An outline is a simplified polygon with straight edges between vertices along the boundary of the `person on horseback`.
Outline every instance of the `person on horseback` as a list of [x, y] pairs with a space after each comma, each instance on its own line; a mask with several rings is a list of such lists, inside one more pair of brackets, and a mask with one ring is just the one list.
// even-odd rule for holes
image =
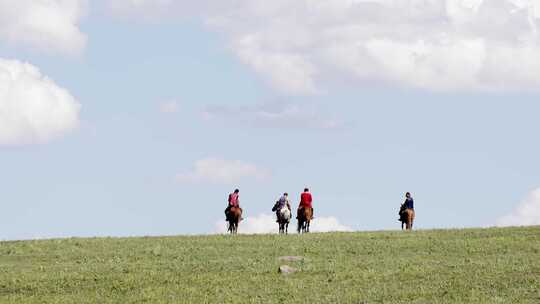
[[[226, 221], [228, 221], [229, 217], [229, 212], [232, 207], [236, 207], [240, 209], [242, 212], [242, 208], [240, 208], [239, 201], [239, 189], [235, 189], [233, 193], [229, 194], [228, 199], [228, 205], [226, 209], [225, 210]], [[243, 219], [242, 217], [241, 220]]]
[[290, 213], [291, 209], [290, 204], [288, 198], [288, 193], [284, 193], [276, 203], [272, 209], [272, 211], [275, 211], [276, 213], [276, 222], [280, 223], [279, 222], [279, 212], [280, 212], [282, 208], [287, 207], [289, 210]]
[[298, 220], [298, 216], [304, 207], [305, 208], [310, 208], [312, 212], [312, 219], [314, 218], [313, 215], [312, 196], [308, 188], [305, 188], [303, 193], [301, 194], [301, 198], [297, 211], [297, 217], [296, 217]]
[[398, 221], [404, 222], [407, 219], [405, 218], [406, 212], [404, 212], [408, 209], [414, 210], [414, 201], [410, 193], [411, 192], [407, 192], [405, 196], [406, 196], [405, 202], [401, 205], [399, 213], [399, 217]]

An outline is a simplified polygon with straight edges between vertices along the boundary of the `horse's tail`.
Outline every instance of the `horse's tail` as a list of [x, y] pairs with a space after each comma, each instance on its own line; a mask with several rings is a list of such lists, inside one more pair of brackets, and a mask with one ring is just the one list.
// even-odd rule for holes
[[406, 212], [406, 218], [407, 222], [406, 223], [407, 229], [412, 229], [413, 223], [415, 217], [415, 213], [413, 209], [407, 209]]
[[313, 216], [313, 212], [312, 208], [304, 208], [304, 213], [306, 221], [310, 222]]

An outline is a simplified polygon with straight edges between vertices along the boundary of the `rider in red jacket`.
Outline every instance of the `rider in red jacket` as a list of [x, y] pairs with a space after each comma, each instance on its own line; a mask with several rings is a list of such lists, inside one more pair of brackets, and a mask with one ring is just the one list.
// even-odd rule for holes
[[[229, 212], [232, 207], [236, 207], [242, 210], [242, 208], [240, 208], [239, 201], [239, 190], [237, 189], [235, 189], [233, 193], [229, 194], [228, 199], [228, 205], [226, 209], [225, 208], [226, 221], [228, 220]], [[242, 217], [241, 220], [243, 219]]]
[[310, 193], [308, 188], [305, 188], [303, 193], [301, 194], [301, 198], [300, 203], [297, 211], [297, 215], [301, 208], [311, 208], [313, 215], [312, 197], [311, 193]]

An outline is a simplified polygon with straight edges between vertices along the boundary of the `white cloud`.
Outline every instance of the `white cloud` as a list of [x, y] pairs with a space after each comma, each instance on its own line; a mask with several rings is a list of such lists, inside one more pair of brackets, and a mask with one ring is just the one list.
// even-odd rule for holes
[[[265, 234], [278, 233], [278, 225], [276, 221], [275, 215], [262, 214], [260, 215], [251, 217], [247, 217], [239, 224], [239, 233], [244, 234]], [[321, 232], [344, 231], [352, 231], [352, 229], [342, 224], [334, 217], [317, 217], [311, 222], [310, 229], [311, 232]], [[223, 220], [216, 222], [215, 227], [217, 233], [227, 233], [227, 223]], [[293, 233], [296, 232], [296, 227], [297, 223], [294, 218], [289, 225], [289, 233]]]
[[310, 231], [315, 232], [322, 232], [343, 231], [352, 231], [352, 228], [349, 227], [340, 223], [336, 217], [316, 217], [312, 222], [311, 224]]
[[159, 109], [161, 113], [169, 114], [178, 112], [179, 106], [178, 102], [175, 100], [169, 100], [171, 101], [167, 101], [159, 105]]
[[540, 225], [540, 187], [530, 193], [511, 213], [497, 220], [497, 226], [519, 226]]
[[343, 127], [345, 123], [328, 113], [322, 113], [310, 104], [303, 105], [290, 103], [275, 102], [273, 103], [266, 103], [253, 106], [236, 107], [220, 106], [209, 107], [203, 111], [203, 117], [207, 120], [213, 120], [218, 119], [230, 123], [230, 117], [234, 117], [235, 122], [247, 124], [258, 127], [281, 128], [302, 128], [325, 129], [335, 129]]
[[177, 181], [182, 182], [197, 182], [226, 183], [231, 183], [246, 179], [264, 180], [269, 177], [270, 174], [268, 170], [259, 167], [253, 164], [237, 160], [227, 160], [215, 158], [208, 158], [196, 161], [192, 172], [181, 173], [176, 176]]
[[308, 94], [317, 92], [314, 82], [314, 77], [317, 72], [316, 68], [304, 55], [287, 52], [281, 52], [278, 50], [272, 50], [265, 47], [261, 42], [261, 38], [259, 34], [247, 35], [234, 42], [233, 49], [236, 53], [242, 62], [250, 66], [257, 72], [264, 76], [269, 83], [274, 87], [289, 93], [293, 93]]
[[21, 44], [27, 46], [49, 51], [58, 51], [68, 53], [77, 53], [83, 50], [86, 44], [87, 37], [80, 31], [78, 26], [79, 22], [86, 12], [87, 0], [49, 0], [45, 1], [27, 0], [0, 0], [0, 40], [12, 45]]
[[[246, 234], [260, 234], [277, 233], [278, 228], [275, 217], [271, 215], [265, 214], [258, 215], [260, 216], [247, 217], [240, 223], [239, 228], [239, 233]], [[224, 220], [216, 221], [215, 227], [217, 233], [227, 233], [227, 224]]]
[[[494, 1], [472, 0], [301, 0], [241, 0], [229, 2], [213, 0], [198, 6], [197, 10], [210, 29], [221, 32], [228, 40], [231, 49], [241, 61], [263, 77], [272, 86], [289, 94], [310, 94], [325, 90], [325, 85], [335, 79], [351, 77], [361, 83], [381, 82], [401, 86], [437, 90], [469, 90], [536, 89], [540, 86], [540, 49], [537, 26], [540, 16], [540, 0], [506, 0]], [[144, 3], [147, 14], [166, 11], [168, 15], [182, 15], [193, 7], [182, 1], [138, 1], [116, 0], [134, 8]]]
[[49, 78], [41, 74], [38, 68], [30, 64], [17, 61], [0, 59], [0, 145], [16, 145], [46, 142], [78, 127], [80, 106], [77, 100], [65, 89], [58, 86]]

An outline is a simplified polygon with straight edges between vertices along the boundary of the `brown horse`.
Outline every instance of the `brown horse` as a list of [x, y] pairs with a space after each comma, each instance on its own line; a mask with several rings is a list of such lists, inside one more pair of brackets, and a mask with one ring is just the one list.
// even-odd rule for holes
[[229, 211], [228, 219], [227, 219], [229, 223], [228, 227], [228, 231], [232, 234], [237, 234], [238, 230], [238, 225], [242, 216], [242, 209], [237, 207], [231, 207]]
[[308, 233], [310, 229], [310, 221], [312, 220], [313, 212], [311, 208], [300, 208], [298, 211], [298, 225], [297, 229], [298, 233]]
[[402, 214], [400, 219], [402, 223], [402, 231], [404, 228], [405, 225], [406, 230], [412, 230], [414, 218], [415, 218], [415, 213], [413, 209], [405, 209]]

